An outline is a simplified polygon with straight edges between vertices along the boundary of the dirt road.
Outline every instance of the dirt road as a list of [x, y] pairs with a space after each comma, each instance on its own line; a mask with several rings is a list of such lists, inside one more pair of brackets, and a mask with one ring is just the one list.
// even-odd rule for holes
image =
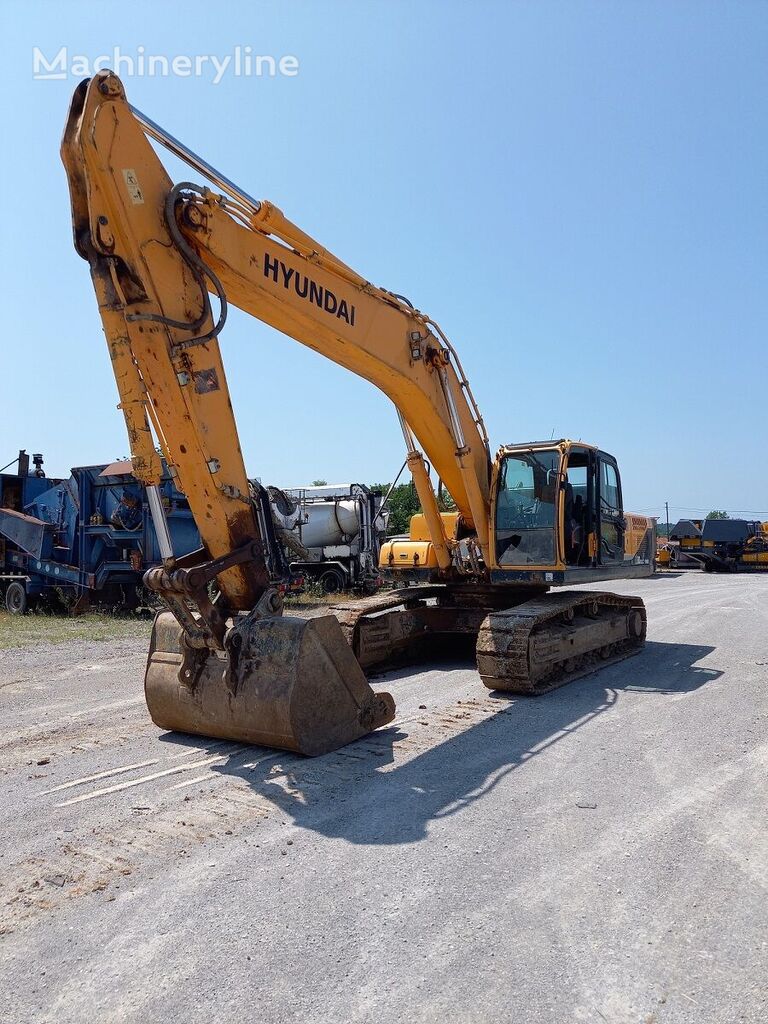
[[2, 828], [0, 911], [0, 1019], [22, 1024], [199, 1020], [209, 1022], [584, 1022], [690, 1024], [768, 1021], [768, 738], [768, 577], [714, 577], [698, 574], [664, 576], [616, 588], [645, 597], [649, 613], [649, 642], [642, 654], [539, 699], [505, 699], [485, 692], [470, 662], [434, 665], [385, 677], [399, 705], [396, 725], [316, 761], [264, 750], [159, 733], [148, 720], [141, 691], [145, 641], [75, 642], [0, 653]]

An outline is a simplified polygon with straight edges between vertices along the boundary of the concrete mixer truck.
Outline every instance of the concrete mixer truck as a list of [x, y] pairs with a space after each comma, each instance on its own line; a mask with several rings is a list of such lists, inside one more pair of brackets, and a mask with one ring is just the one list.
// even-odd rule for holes
[[305, 580], [316, 581], [326, 594], [350, 589], [366, 593], [373, 593], [381, 583], [378, 565], [380, 549], [385, 537], [387, 513], [381, 510], [382, 495], [363, 484], [346, 483], [334, 485], [298, 487], [285, 489], [269, 487], [270, 501], [280, 540], [286, 548], [292, 575], [302, 575]]

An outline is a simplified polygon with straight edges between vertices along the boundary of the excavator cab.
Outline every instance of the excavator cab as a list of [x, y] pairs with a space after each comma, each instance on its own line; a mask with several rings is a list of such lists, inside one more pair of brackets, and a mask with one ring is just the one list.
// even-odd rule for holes
[[[558, 584], [603, 580], [615, 575], [646, 575], [653, 560], [654, 521], [624, 512], [620, 476], [615, 457], [588, 444], [564, 440], [507, 446], [499, 451], [493, 479], [493, 527], [495, 562], [493, 577], [497, 582], [539, 581]], [[628, 571], [634, 565], [639, 571]]]

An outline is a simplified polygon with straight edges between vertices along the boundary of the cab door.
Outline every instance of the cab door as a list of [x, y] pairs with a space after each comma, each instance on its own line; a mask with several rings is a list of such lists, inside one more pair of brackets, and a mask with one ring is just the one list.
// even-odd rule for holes
[[564, 548], [566, 564], [575, 567], [587, 568], [596, 565], [598, 525], [596, 472], [597, 460], [594, 450], [576, 445], [570, 445], [564, 466], [562, 517], [564, 532]]
[[621, 563], [624, 559], [624, 545], [625, 523], [620, 478], [617, 465], [614, 458], [600, 451], [597, 460], [597, 495], [598, 529], [598, 563], [604, 565]]

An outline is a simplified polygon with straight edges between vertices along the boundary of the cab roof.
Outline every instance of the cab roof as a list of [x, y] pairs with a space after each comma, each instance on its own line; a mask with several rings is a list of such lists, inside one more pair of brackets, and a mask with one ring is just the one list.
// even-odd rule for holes
[[551, 450], [560, 448], [562, 446], [569, 448], [573, 446], [598, 451], [598, 447], [582, 441], [575, 441], [565, 438], [559, 439], [551, 439], [544, 441], [536, 441], [515, 443], [501, 446], [501, 451], [505, 452], [520, 451], [525, 451], [531, 449], [547, 449]]

